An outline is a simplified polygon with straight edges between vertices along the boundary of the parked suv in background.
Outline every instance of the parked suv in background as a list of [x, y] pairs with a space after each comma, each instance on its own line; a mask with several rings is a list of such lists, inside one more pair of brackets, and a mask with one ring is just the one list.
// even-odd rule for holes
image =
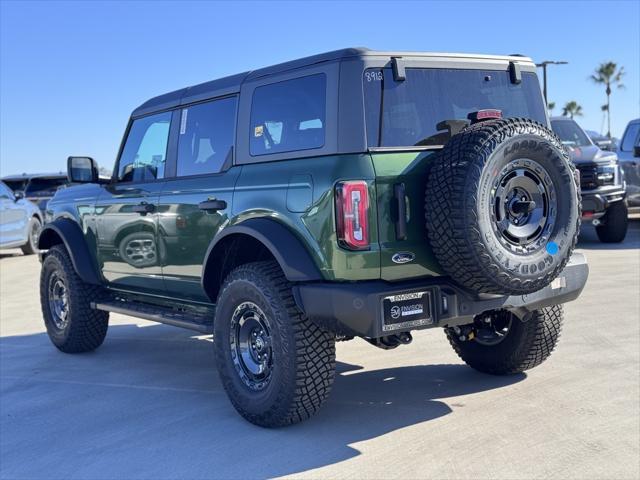
[[2, 179], [14, 192], [21, 192], [25, 198], [36, 204], [43, 213], [45, 211], [47, 202], [53, 197], [58, 188], [68, 184], [67, 175], [62, 172], [56, 173], [24, 174], [7, 176]]
[[591, 222], [595, 226], [598, 237], [602, 242], [609, 243], [622, 242], [625, 238], [628, 226], [628, 213], [626, 201], [625, 177], [619, 164], [616, 153], [602, 150], [597, 146], [573, 119], [566, 117], [555, 117], [550, 119], [552, 128], [567, 148], [573, 161], [580, 173], [580, 178], [582, 197], [582, 220]]
[[99, 182], [96, 163], [89, 157], [69, 158], [69, 180], [85, 184], [59, 190], [47, 207], [50, 219], [38, 243], [44, 251], [40, 287], [42, 311], [50, 339], [61, 351], [73, 353], [96, 349], [104, 340], [111, 311], [214, 334], [216, 365], [231, 402], [245, 419], [262, 426], [282, 426], [303, 420], [315, 413], [330, 393], [335, 373], [335, 341], [359, 337], [384, 350], [412, 342], [411, 330], [442, 327], [455, 352], [474, 369], [491, 374], [511, 374], [535, 367], [548, 357], [556, 344], [563, 319], [562, 303], [578, 298], [589, 272], [583, 255], [573, 252], [580, 224], [578, 187], [574, 169], [559, 139], [550, 131], [534, 63], [526, 57], [377, 52], [346, 48], [178, 90], [152, 99], [133, 110], [110, 182]]
[[43, 221], [41, 211], [32, 203], [23, 197], [21, 191], [15, 194], [4, 182], [0, 181], [0, 249], [17, 248], [21, 248], [24, 254], [32, 254], [37, 252], [37, 244]]
[[628, 205], [631, 209], [640, 210], [640, 119], [634, 119], [627, 126], [619, 146], [618, 152], [619, 162], [624, 172], [626, 184]]

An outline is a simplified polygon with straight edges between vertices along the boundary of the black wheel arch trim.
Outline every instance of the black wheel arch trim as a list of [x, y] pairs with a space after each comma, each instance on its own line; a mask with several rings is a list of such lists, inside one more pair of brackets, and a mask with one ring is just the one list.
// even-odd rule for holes
[[277, 221], [266, 218], [253, 218], [223, 229], [213, 240], [209, 246], [204, 258], [202, 278], [201, 282], [204, 290], [207, 291], [206, 284], [208, 280], [207, 269], [211, 256], [219, 244], [226, 238], [232, 235], [240, 234], [249, 236], [260, 242], [268, 249], [280, 266], [287, 280], [293, 282], [311, 282], [324, 280], [321, 273], [308, 251], [302, 243], [289, 228]]
[[79, 277], [85, 282], [96, 285], [101, 285], [102, 283], [95, 260], [91, 255], [83, 233], [80, 227], [75, 221], [65, 218], [61, 218], [49, 223], [45, 224], [40, 234], [38, 241], [38, 250], [47, 250], [61, 241], [65, 247], [71, 259], [74, 268]]

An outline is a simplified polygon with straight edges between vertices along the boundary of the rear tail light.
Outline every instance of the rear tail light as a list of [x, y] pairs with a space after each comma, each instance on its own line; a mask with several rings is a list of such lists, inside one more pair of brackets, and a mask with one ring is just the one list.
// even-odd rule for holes
[[369, 224], [368, 226], [369, 202], [368, 187], [366, 181], [345, 181], [337, 184], [335, 193], [337, 238], [341, 246], [353, 250], [364, 250], [369, 249]]

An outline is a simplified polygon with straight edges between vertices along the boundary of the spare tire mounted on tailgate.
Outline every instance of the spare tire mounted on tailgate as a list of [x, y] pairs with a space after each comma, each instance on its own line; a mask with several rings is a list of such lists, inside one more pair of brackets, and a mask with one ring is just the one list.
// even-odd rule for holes
[[525, 119], [512, 118], [481, 122], [471, 126], [454, 136], [434, 158], [429, 173], [426, 190], [426, 224], [429, 241], [442, 268], [458, 283], [477, 292], [499, 294], [527, 294], [545, 287], [560, 273], [568, 261], [576, 242], [580, 221], [579, 207], [580, 199], [573, 166], [561, 143], [554, 133], [539, 123]]

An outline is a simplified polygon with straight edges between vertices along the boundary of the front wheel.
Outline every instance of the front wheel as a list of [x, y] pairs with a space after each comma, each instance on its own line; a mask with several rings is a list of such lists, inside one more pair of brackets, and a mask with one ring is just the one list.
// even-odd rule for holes
[[107, 331], [109, 313], [91, 308], [91, 301], [99, 299], [100, 293], [100, 287], [83, 282], [77, 274], [66, 250], [63, 245], [55, 245], [47, 253], [43, 262], [40, 281], [40, 292], [41, 306], [47, 332], [52, 343], [60, 350], [66, 353], [77, 353], [91, 351], [95, 349], [103, 343]]
[[600, 241], [604, 243], [620, 243], [625, 239], [628, 227], [628, 210], [624, 201], [619, 201], [612, 204], [606, 211], [603, 225], [596, 226], [596, 232]]
[[329, 395], [335, 374], [335, 337], [315, 325], [298, 309], [293, 298], [290, 285], [276, 262], [256, 262], [240, 266], [229, 274], [219, 294], [214, 323], [214, 343], [216, 362], [222, 383], [234, 407], [248, 421], [263, 427], [277, 427], [299, 422], [308, 418], [317, 411]]
[[39, 237], [42, 227], [42, 222], [35, 216], [31, 218], [28, 229], [28, 236], [27, 243], [21, 247], [22, 252], [26, 255], [35, 254], [38, 250], [37, 246]]
[[557, 344], [563, 320], [563, 310], [561, 304], [533, 311], [526, 319], [520, 319], [514, 314], [505, 310], [498, 310], [476, 317], [470, 335], [459, 335], [454, 328], [446, 329], [447, 338], [458, 356], [471, 367], [482, 372], [497, 375], [503, 375], [519, 373], [536, 367], [547, 359]]

